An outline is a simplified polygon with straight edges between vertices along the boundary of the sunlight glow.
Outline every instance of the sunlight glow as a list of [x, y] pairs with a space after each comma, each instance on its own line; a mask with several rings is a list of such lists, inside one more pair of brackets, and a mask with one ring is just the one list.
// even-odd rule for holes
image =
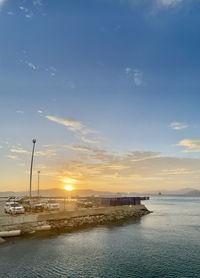
[[71, 186], [69, 185], [68, 184], [65, 188], [66, 191], [71, 191], [75, 189]]
[[74, 186], [73, 185], [77, 183], [77, 180], [76, 179], [68, 178], [64, 177], [66, 178], [62, 178], [61, 180], [64, 184], [65, 185], [65, 189], [66, 191], [70, 191], [74, 190]]

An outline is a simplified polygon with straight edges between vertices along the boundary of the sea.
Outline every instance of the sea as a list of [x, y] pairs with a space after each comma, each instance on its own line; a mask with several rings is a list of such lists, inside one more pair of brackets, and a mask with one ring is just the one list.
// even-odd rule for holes
[[95, 278], [130, 278], [134, 277], [157, 278], [174, 278], [178, 277], [183, 278], [200, 278], [200, 197], [181, 195], [151, 196], [149, 201], [143, 201], [147, 208], [154, 212], [139, 219], [111, 225], [103, 225], [75, 231], [69, 233], [63, 232], [58, 233], [52, 232], [44, 232], [40, 234], [34, 234], [27, 237], [13, 238], [0, 245], [0, 278], [42, 277]]

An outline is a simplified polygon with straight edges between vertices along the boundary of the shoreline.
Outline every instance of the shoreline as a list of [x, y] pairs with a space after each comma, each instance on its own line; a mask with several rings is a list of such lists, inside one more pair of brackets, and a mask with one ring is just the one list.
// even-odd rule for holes
[[58, 231], [63, 230], [66, 232], [71, 232], [71, 231], [88, 227], [92, 227], [96, 226], [100, 224], [111, 224], [124, 222], [131, 219], [138, 218], [151, 213], [144, 205], [134, 205], [132, 206], [127, 206], [105, 207], [82, 209], [70, 211], [55, 212], [47, 213], [42, 213], [26, 215], [12, 216], [8, 216], [0, 217], [0, 239], [0, 243], [3, 243], [7, 237], [20, 236], [26, 235], [38, 232], [47, 231]]

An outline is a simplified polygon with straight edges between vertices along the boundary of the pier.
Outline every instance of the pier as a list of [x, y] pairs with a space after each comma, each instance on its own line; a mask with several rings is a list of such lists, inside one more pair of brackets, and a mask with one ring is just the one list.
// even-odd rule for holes
[[6, 231], [8, 236], [10, 231], [20, 231], [20, 235], [34, 232], [39, 230], [62, 229], [71, 230], [74, 228], [80, 228], [84, 226], [111, 223], [142, 216], [150, 213], [147, 208], [143, 205], [135, 205], [131, 206], [121, 206], [109, 207], [87, 208], [78, 209], [70, 211], [48, 212], [33, 214], [13, 216], [7, 215], [0, 216], [0, 238], [1, 236], [1, 232], [5, 232], [2, 237], [6, 237]]

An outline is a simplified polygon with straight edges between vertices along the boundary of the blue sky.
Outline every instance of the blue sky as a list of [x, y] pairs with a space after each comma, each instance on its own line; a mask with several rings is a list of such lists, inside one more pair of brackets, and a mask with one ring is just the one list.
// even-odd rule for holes
[[[88, 188], [117, 191], [142, 191], [190, 187], [200, 188], [198, 180], [200, 174], [199, 103], [200, 99], [199, 64], [200, 52], [199, 19], [200, 0], [139, 0], [72, 0], [64, 1], [42, 0], [28, 1], [0, 0], [0, 23], [2, 27], [0, 33], [0, 108], [1, 120], [0, 151], [1, 155], [0, 162], [3, 173], [0, 183], [2, 190], [23, 190], [27, 188], [32, 137], [37, 137], [35, 165], [35, 172], [40, 168], [44, 187], [62, 187], [71, 182], [77, 188]], [[12, 171], [12, 178], [8, 177]]]

